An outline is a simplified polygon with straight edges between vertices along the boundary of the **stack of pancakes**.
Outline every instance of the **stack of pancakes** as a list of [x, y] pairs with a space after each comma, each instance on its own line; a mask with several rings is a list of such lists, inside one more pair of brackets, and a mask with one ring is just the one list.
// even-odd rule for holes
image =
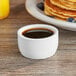
[[56, 18], [66, 20], [71, 17], [76, 19], [76, 0], [45, 0], [44, 5], [45, 9], [44, 10], [45, 14], [51, 16], [55, 16]]

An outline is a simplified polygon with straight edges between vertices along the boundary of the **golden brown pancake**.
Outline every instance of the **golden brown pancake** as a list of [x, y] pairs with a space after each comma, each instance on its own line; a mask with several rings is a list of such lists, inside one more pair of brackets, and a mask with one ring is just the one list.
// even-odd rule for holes
[[[76, 11], [72, 11], [63, 9], [56, 6], [51, 3], [50, 0], [45, 0], [45, 6], [44, 4], [45, 7], [45, 11], [44, 9], [45, 13], [45, 14], [49, 15], [51, 14], [55, 16], [58, 17], [60, 17], [62, 19], [67, 19], [68, 17], [72, 17], [76, 18]], [[50, 13], [50, 14], [49, 14], [49, 13]]]
[[76, 2], [72, 2], [68, 0], [58, 0], [62, 3], [60, 4], [62, 4], [66, 7], [71, 9], [69, 10], [73, 9], [76, 9]]
[[65, 0], [50, 0], [50, 2], [54, 5], [67, 10], [71, 10], [76, 11], [76, 2], [74, 5], [74, 2], [72, 2]]
[[68, 17], [55, 13], [51, 11], [51, 13], [47, 10], [46, 9], [45, 14], [47, 14], [49, 16], [54, 16], [55, 20], [56, 19], [66, 20]]
[[72, 2], [76, 2], [76, 0], [66, 0]]
[[[54, 16], [59, 17], [65, 19], [69, 17], [70, 16], [67, 16], [60, 14], [57, 12], [50, 10], [52, 9], [45, 8], [45, 14], [48, 14], [49, 12], [50, 16]], [[47, 6], [46, 5], [46, 7], [47, 7]]]

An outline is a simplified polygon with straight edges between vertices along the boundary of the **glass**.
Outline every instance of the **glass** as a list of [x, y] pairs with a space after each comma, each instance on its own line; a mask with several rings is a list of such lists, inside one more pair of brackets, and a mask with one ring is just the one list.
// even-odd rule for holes
[[10, 7], [9, 4], [9, 0], [0, 0], [0, 19], [4, 19], [5, 18], [9, 15], [9, 11]]

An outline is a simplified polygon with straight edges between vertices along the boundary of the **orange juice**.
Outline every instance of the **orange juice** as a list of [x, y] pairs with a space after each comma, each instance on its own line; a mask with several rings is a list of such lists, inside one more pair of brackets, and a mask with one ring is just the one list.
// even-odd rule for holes
[[9, 8], [10, 8], [9, 4], [9, 0], [0, 0], [0, 19], [2, 19], [6, 18], [9, 14]]

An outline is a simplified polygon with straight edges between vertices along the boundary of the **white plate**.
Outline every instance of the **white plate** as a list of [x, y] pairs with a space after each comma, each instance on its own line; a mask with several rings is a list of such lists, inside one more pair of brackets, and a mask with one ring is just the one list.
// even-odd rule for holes
[[38, 9], [36, 5], [37, 5], [37, 3], [44, 1], [42, 0], [26, 0], [25, 6], [28, 12], [33, 16], [38, 19], [47, 23], [49, 23], [61, 28], [69, 30], [76, 31], [76, 23], [73, 23], [65, 21], [59, 20], [52, 18], [49, 17], [44, 14], [44, 12], [42, 12], [42, 11]]

